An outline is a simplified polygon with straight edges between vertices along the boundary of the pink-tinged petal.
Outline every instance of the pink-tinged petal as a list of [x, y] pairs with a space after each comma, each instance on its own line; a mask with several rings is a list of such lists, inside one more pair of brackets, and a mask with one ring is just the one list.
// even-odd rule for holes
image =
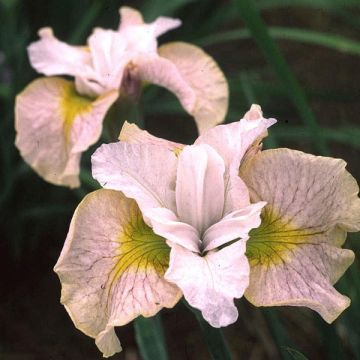
[[219, 125], [205, 132], [196, 140], [195, 144], [207, 144], [214, 148], [222, 157], [226, 165], [230, 170], [230, 172], [237, 174], [241, 161], [245, 153], [249, 148], [259, 137], [263, 137], [267, 135], [267, 128], [274, 124], [277, 120], [273, 119], [266, 119], [262, 117], [261, 108], [257, 105], [252, 105], [251, 109], [245, 114], [244, 118], [237, 122], [224, 125]]
[[173, 284], [164, 279], [164, 274], [168, 267], [170, 250], [164, 239], [155, 234], [145, 223], [139, 209], [134, 201], [127, 198], [119, 192], [102, 189], [87, 195], [75, 211], [65, 243], [59, 259], [54, 269], [58, 275], [62, 285], [61, 300], [76, 327], [96, 340], [97, 345], [105, 357], [111, 356], [122, 349], [114, 331], [114, 326], [125, 325], [141, 314], [146, 317], [155, 315], [162, 307], [173, 307], [181, 296], [180, 290]]
[[158, 17], [153, 23], [149, 24], [153, 29], [154, 33], [155, 36], [158, 37], [167, 32], [170, 30], [177, 28], [182, 24], [181, 20], [168, 17]]
[[199, 233], [195, 228], [188, 224], [179, 221], [176, 215], [171, 211], [167, 209], [163, 208], [155, 208], [144, 211], [144, 217], [150, 220], [151, 226], [155, 233], [167, 239], [170, 246], [172, 242], [182, 246], [191, 251], [198, 252], [200, 248], [200, 244]]
[[79, 172], [81, 152], [97, 141], [101, 133], [103, 119], [107, 111], [118, 96], [117, 92], [111, 92], [102, 96], [95, 100], [83, 97], [76, 93], [73, 83], [60, 78], [43, 78], [34, 81], [17, 97], [15, 111], [16, 145], [25, 161], [41, 176], [46, 180], [54, 184], [75, 187], [79, 186]]
[[145, 130], [141, 130], [136, 124], [130, 124], [126, 120], [122, 128], [119, 136], [119, 140], [122, 141], [133, 144], [148, 144], [163, 147], [173, 152], [177, 155], [180, 153], [185, 145], [178, 143], [166, 140], [152, 135]]
[[147, 56], [137, 57], [136, 64], [138, 70], [138, 74], [141, 79], [148, 82], [164, 87], [176, 95], [184, 109], [188, 112], [191, 113], [195, 106], [197, 96], [194, 90], [182, 76], [175, 65], [167, 59], [156, 56], [149, 57]]
[[132, 26], [136, 26], [144, 24], [143, 18], [141, 13], [135, 9], [134, 9], [130, 7], [124, 6], [119, 9], [120, 19], [121, 17], [120, 22], [118, 30], [121, 30], [128, 27]]
[[[169, 73], [167, 80], [167, 84], [158, 84], [167, 88], [174, 93], [179, 99], [183, 106], [194, 118], [200, 133], [220, 123], [224, 120], [228, 106], [228, 86], [224, 75], [212, 57], [211, 57], [200, 48], [190, 44], [182, 42], [173, 42], [161, 46], [158, 50], [160, 56], [170, 61], [176, 68], [180, 76], [195, 95], [195, 101], [189, 101], [190, 96], [190, 92], [183, 87], [184, 91], [179, 91], [174, 85], [178, 76]], [[161, 77], [164, 78], [164, 72]], [[157, 67], [161, 67], [160, 63]], [[175, 88], [176, 92], [171, 88]]]
[[224, 178], [225, 186], [225, 197], [224, 214], [226, 215], [249, 204], [249, 196], [247, 187], [240, 178], [236, 176], [238, 173], [240, 164], [244, 156], [254, 143], [258, 141], [267, 134], [267, 128], [277, 121], [273, 119], [266, 119], [262, 117], [261, 108], [257, 105], [252, 105], [251, 109], [245, 115], [245, 117], [238, 122], [224, 125], [219, 125], [205, 132], [196, 140], [195, 144], [207, 144], [214, 148], [223, 159], [226, 166], [226, 170]]
[[251, 229], [256, 228], [260, 225], [261, 221], [260, 217], [261, 209], [265, 206], [266, 202], [258, 202], [258, 203], [249, 205], [246, 207], [228, 214], [217, 223], [208, 228], [205, 232], [203, 239], [203, 243], [204, 251], [212, 250], [231, 241], [238, 239], [248, 239], [248, 234]]
[[165, 207], [175, 212], [175, 183], [177, 159], [174, 153], [162, 147], [145, 144], [133, 144], [118, 142], [119, 143], [105, 144], [100, 146], [92, 156], [92, 172], [93, 176], [104, 188], [122, 191], [127, 197], [135, 199], [143, 213], [147, 209], [159, 207]]
[[305, 306], [315, 310], [329, 323], [335, 320], [350, 303], [348, 299], [337, 292], [332, 286], [352, 263], [354, 256], [352, 251], [339, 248], [345, 239], [347, 231], [360, 231], [360, 200], [357, 196], [359, 189], [355, 180], [345, 169], [345, 162], [338, 159], [319, 157], [286, 149], [264, 151], [254, 156], [250, 165], [240, 172], [250, 191], [253, 201], [263, 200], [267, 202], [262, 214], [262, 222], [259, 228], [251, 231], [247, 246], [247, 254], [251, 267], [250, 284], [245, 296], [256, 306], [273, 306], [282, 305]]
[[225, 169], [224, 162], [214, 149], [207, 145], [194, 145], [185, 147], [179, 156], [179, 160], [177, 169], [176, 188], [176, 198], [177, 214], [180, 221], [187, 223], [191, 225], [198, 230], [200, 235], [210, 226], [220, 220], [223, 212], [224, 196], [224, 181], [223, 177]]
[[170, 254], [170, 264], [169, 268], [165, 274], [165, 278], [170, 281], [175, 283], [183, 292], [185, 298], [190, 305], [200, 310], [204, 318], [214, 327], [221, 327], [226, 326], [236, 321], [238, 313], [233, 300], [242, 296], [249, 282], [249, 265], [246, 256], [244, 255], [245, 247], [245, 242], [238, 241], [221, 250], [210, 252], [204, 257], [195, 254], [177, 245], [173, 245]]
[[91, 62], [90, 53], [85, 47], [72, 46], [60, 41], [54, 36], [51, 28], [41, 28], [38, 33], [40, 37], [38, 41], [31, 43], [28, 49], [29, 56], [32, 67], [38, 71], [48, 76], [55, 75], [68, 75], [77, 76], [84, 73], [84, 68], [89, 66]]
[[88, 43], [91, 54], [94, 71], [94, 76], [91, 80], [99, 84], [102, 88], [102, 92], [114, 89], [118, 89], [120, 87], [124, 70], [129, 60], [129, 57], [126, 51], [126, 47], [127, 45], [125, 39], [118, 32], [111, 30], [106, 30], [99, 28], [95, 28], [92, 34], [89, 38]]
[[143, 28], [147, 29], [153, 33], [154, 37], [157, 37], [181, 25], [181, 20], [167, 17], [159, 17], [153, 22], [149, 24], [144, 24], [143, 18], [140, 12], [130, 7], [125, 6], [120, 8], [119, 12], [120, 12], [121, 19], [118, 30], [121, 32], [130, 27], [139, 28], [143, 25]]

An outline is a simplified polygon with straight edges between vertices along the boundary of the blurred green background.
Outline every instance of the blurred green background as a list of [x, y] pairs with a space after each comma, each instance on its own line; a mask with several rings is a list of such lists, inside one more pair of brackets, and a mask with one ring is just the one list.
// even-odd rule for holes
[[[93, 27], [116, 28], [118, 24], [118, 8], [125, 4], [139, 9], [148, 22], [160, 15], [179, 17], [184, 25], [160, 38], [160, 43], [175, 40], [187, 41], [201, 46], [216, 59], [229, 81], [231, 98], [227, 122], [238, 120], [253, 102], [260, 104], [266, 117], [276, 117], [279, 123], [271, 128], [265, 147], [287, 147], [318, 154], [344, 158], [348, 163], [348, 170], [360, 180], [360, 0], [239, 0], [235, 1], [205, 0], [153, 0], [143, 1], [87, 0], [0, 0], [0, 170], [0, 275], [0, 359], [10, 360], [55, 359], [101, 359], [94, 341], [75, 329], [65, 310], [60, 304], [60, 283], [52, 270], [62, 247], [73, 211], [83, 196], [91, 190], [94, 183], [83, 173], [83, 186], [75, 191], [51, 185], [43, 181], [23, 162], [14, 146], [14, 97], [32, 80], [40, 76], [31, 69], [25, 47], [37, 38], [37, 29], [50, 25], [59, 39], [75, 44], [84, 44]], [[336, 287], [352, 299], [352, 305], [331, 325], [327, 325], [316, 313], [300, 308], [255, 308], [244, 299], [238, 300], [239, 314], [238, 322], [222, 330], [229, 347], [226, 355], [210, 355], [205, 339], [210, 333], [202, 331], [194, 315], [181, 302], [172, 310], [161, 311], [169, 359], [227, 359], [230, 353], [233, 359], [360, 359], [360, 278], [359, 263], [357, 259]], [[172, 140], [190, 143], [196, 138], [196, 129], [192, 119], [182, 109], [173, 95], [160, 88], [151, 85], [145, 91], [142, 101], [146, 130]], [[141, 359], [132, 323], [116, 330], [125, 350], [112, 359]], [[359, 253], [360, 235], [349, 235], [346, 246]], [[89, 155], [96, 149], [94, 145], [83, 159], [83, 168], [89, 168]]]

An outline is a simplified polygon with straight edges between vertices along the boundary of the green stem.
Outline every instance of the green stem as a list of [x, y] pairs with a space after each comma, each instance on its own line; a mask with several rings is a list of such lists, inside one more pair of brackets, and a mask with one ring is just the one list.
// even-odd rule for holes
[[200, 327], [209, 352], [212, 360], [230, 360], [232, 359], [229, 347], [227, 343], [223, 333], [221, 329], [215, 328], [208, 324], [208, 322], [204, 320], [200, 312], [192, 307], [184, 300], [183, 302], [188, 309], [190, 309], [195, 316], [198, 322]]
[[138, 346], [143, 360], [166, 360], [169, 358], [167, 352], [165, 339], [161, 320], [160, 313], [150, 318], [145, 318], [141, 316], [134, 320], [135, 335]]

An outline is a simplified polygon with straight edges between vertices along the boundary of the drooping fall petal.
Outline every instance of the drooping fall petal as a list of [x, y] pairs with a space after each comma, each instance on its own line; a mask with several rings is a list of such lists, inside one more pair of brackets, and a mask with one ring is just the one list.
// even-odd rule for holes
[[[196, 100], [192, 108], [188, 108], [184, 107], [194, 118], [200, 133], [220, 123], [224, 120], [228, 107], [228, 86], [224, 75], [215, 61], [200, 48], [194, 45], [182, 42], [172, 42], [160, 46], [158, 50], [160, 56], [171, 61], [176, 67], [179, 73], [184, 80], [193, 90], [196, 96]], [[182, 103], [181, 96], [179, 98]]]
[[80, 154], [98, 139], [101, 133], [103, 119], [107, 111], [119, 94], [115, 91], [110, 92], [94, 100], [78, 95], [72, 82], [59, 78], [54, 77], [35, 80], [17, 97], [15, 111], [15, 127], [17, 132], [16, 145], [26, 162], [41, 176], [51, 183], [73, 187], [79, 186], [79, 174]]
[[206, 256], [202, 257], [187, 250], [175, 244], [172, 247], [170, 255], [170, 265], [165, 275], [165, 278], [177, 284], [183, 292], [186, 299], [190, 305], [200, 310], [205, 320], [215, 327], [221, 327], [226, 326], [236, 321], [238, 314], [237, 310], [234, 304], [234, 298], [240, 298], [248, 285], [249, 277], [249, 265], [247, 259], [244, 254], [245, 250], [245, 241], [238, 241], [221, 250], [209, 252]]
[[347, 231], [360, 231], [360, 200], [357, 196], [359, 189], [354, 178], [345, 169], [345, 162], [338, 159], [314, 156], [286, 149], [264, 151], [255, 155], [250, 165], [241, 170], [240, 175], [248, 185], [253, 201], [263, 200], [268, 203], [262, 214], [262, 222], [259, 228], [251, 231], [247, 246], [247, 254], [251, 266], [250, 283], [245, 295], [249, 301], [258, 306], [288, 305], [308, 307], [316, 311], [329, 323], [335, 320], [340, 313], [349, 305], [350, 300], [336, 291], [332, 285], [338, 280], [353, 261], [354, 255], [352, 251], [340, 248]]
[[108, 190], [98, 190], [85, 197], [75, 212], [65, 244], [60, 257], [54, 269], [59, 276], [62, 284], [61, 302], [64, 304], [76, 327], [88, 335], [95, 338], [97, 345], [106, 358], [121, 350], [120, 344], [113, 327], [124, 325], [140, 315], [147, 317], [155, 315], [162, 307], [173, 307], [182, 295], [179, 289], [174, 285], [166, 281], [163, 277], [168, 266], [170, 249], [166, 244], [165, 240], [157, 235], [145, 224], [140, 211], [135, 202], [123, 196], [120, 192]]

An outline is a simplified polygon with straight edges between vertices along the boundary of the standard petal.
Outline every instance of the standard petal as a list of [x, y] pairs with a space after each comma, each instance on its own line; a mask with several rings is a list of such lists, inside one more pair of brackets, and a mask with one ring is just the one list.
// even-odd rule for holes
[[257, 105], [252, 105], [251, 109], [245, 115], [240, 121], [224, 125], [219, 125], [205, 132], [196, 140], [195, 144], [207, 144], [214, 148], [223, 159], [226, 166], [226, 171], [224, 176], [225, 188], [225, 195], [224, 216], [249, 204], [249, 196], [247, 187], [238, 176], [239, 166], [243, 159], [245, 153], [247, 153], [253, 144], [260, 141], [263, 137], [267, 135], [267, 128], [276, 122], [276, 120], [263, 118], [261, 108]]
[[204, 251], [212, 250], [236, 239], [248, 239], [248, 234], [250, 230], [258, 227], [261, 221], [260, 217], [261, 209], [265, 206], [266, 202], [258, 202], [258, 203], [249, 205], [246, 207], [231, 213], [226, 216], [206, 230], [203, 239], [203, 243]]
[[134, 201], [124, 197], [120, 192], [102, 189], [94, 192], [85, 197], [75, 212], [63, 250], [54, 269], [59, 276], [62, 286], [61, 302], [64, 304], [76, 327], [88, 335], [95, 338], [98, 347], [107, 357], [122, 349], [112, 327], [124, 325], [140, 315], [153, 316], [163, 307], [173, 307], [182, 295], [179, 289], [174, 285], [164, 280], [163, 276], [168, 266], [170, 248], [166, 244], [165, 240], [154, 233], [144, 222], [139, 209]]
[[117, 89], [120, 87], [124, 70], [129, 60], [129, 57], [126, 51], [126, 42], [119, 32], [111, 30], [107, 30], [100, 28], [95, 28], [92, 34], [88, 39], [88, 43], [91, 54], [93, 67], [94, 67], [94, 78], [92, 80], [101, 86], [103, 92], [110, 90]]
[[110, 92], [93, 101], [76, 93], [73, 83], [63, 79], [54, 77], [35, 80], [17, 97], [15, 111], [15, 127], [17, 132], [16, 145], [24, 159], [38, 174], [51, 183], [73, 187], [80, 186], [78, 178], [81, 152], [85, 150], [98, 139], [101, 133], [103, 119], [108, 109], [118, 96], [117, 92]]
[[[169, 60], [174, 64], [182, 78], [195, 93], [196, 100], [192, 108], [183, 107], [194, 117], [200, 133], [220, 123], [224, 120], [228, 107], [228, 86], [224, 75], [215, 61], [199, 47], [183, 42], [172, 42], [159, 47], [158, 52], [160, 56]], [[175, 93], [182, 103], [182, 97]]]
[[225, 169], [224, 162], [214, 149], [207, 145], [194, 145], [185, 147], [179, 156], [176, 183], [176, 198], [177, 214], [180, 221], [190, 224], [199, 231], [201, 237], [204, 231], [210, 226], [219, 221], [222, 217], [224, 200], [224, 181], [223, 177]]
[[180, 153], [185, 145], [178, 143], [166, 140], [152, 135], [145, 130], [141, 130], [136, 124], [128, 123], [126, 120], [122, 128], [119, 136], [119, 140], [122, 141], [133, 144], [147, 144], [159, 146], [163, 147], [173, 152], [177, 155]]
[[118, 30], [120, 30], [130, 26], [134, 26], [141, 25], [144, 23], [143, 18], [141, 13], [135, 9], [134, 9], [130, 7], [124, 6], [119, 9], [120, 18], [120, 22]]
[[149, 24], [153, 29], [154, 33], [155, 36], [158, 37], [167, 32], [180, 26], [182, 25], [181, 20], [168, 17], [158, 17], [153, 23]]
[[252, 105], [251, 109], [245, 114], [244, 118], [239, 121], [224, 125], [219, 125], [211, 129], [200, 135], [194, 144], [207, 144], [214, 148], [222, 157], [226, 165], [230, 170], [230, 172], [237, 174], [241, 161], [245, 153], [254, 142], [260, 137], [262, 138], [267, 135], [267, 128], [274, 124], [277, 120], [273, 119], [266, 119], [262, 117], [261, 108], [257, 105]]
[[29, 56], [32, 67], [37, 71], [48, 76], [55, 75], [67, 75], [78, 76], [84, 73], [85, 69], [91, 64], [90, 52], [84, 47], [72, 46], [60, 41], [54, 36], [51, 28], [41, 28], [38, 33], [40, 37], [38, 41], [31, 43], [28, 49]]
[[133, 144], [118, 142], [119, 143], [105, 144], [100, 146], [92, 156], [92, 172], [93, 176], [104, 188], [118, 190], [122, 191], [126, 196], [135, 199], [143, 212], [150, 208], [165, 207], [175, 212], [175, 183], [177, 160], [175, 154], [163, 147], [145, 144]]
[[165, 275], [166, 279], [175, 283], [183, 292], [186, 299], [190, 305], [200, 310], [204, 318], [214, 327], [221, 327], [226, 326], [236, 321], [238, 313], [233, 300], [242, 296], [249, 282], [249, 267], [247, 259], [244, 254], [245, 248], [245, 242], [238, 241], [222, 250], [210, 252], [204, 257], [195, 254], [177, 245], [172, 246], [170, 257], [170, 265]]
[[154, 208], [145, 211], [144, 216], [150, 220], [151, 226], [155, 233], [167, 239], [168, 244], [175, 243], [181, 245], [191, 251], [198, 252], [200, 248], [200, 244], [199, 233], [195, 228], [188, 224], [179, 221], [175, 214], [171, 211], [167, 209], [163, 208]]
[[349, 304], [349, 300], [337, 292], [332, 285], [338, 280], [353, 261], [353, 251], [338, 248], [345, 239], [344, 231], [358, 231], [360, 227], [360, 200], [357, 196], [359, 189], [354, 178], [345, 169], [345, 162], [338, 159], [318, 157], [287, 149], [267, 150], [256, 155], [249, 166], [240, 174], [249, 187], [253, 201], [264, 200], [268, 203], [262, 214], [262, 222], [260, 227], [250, 232], [250, 238], [247, 244], [247, 254], [251, 267], [250, 284], [245, 296], [257, 306], [285, 305], [306, 306], [318, 312], [328, 322], [332, 322]]

